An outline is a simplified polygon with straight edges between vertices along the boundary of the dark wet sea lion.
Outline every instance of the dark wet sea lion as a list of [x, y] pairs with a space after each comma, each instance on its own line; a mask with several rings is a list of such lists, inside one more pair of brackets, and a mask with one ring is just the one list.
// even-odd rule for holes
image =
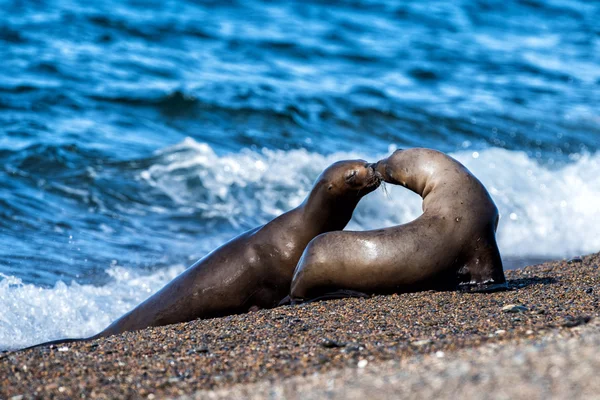
[[354, 296], [366, 293], [382, 293], [436, 289], [453, 289], [459, 287], [468, 290], [489, 291], [507, 288], [501, 260], [495, 237], [499, 217], [497, 208], [484, 186], [459, 162], [440, 152], [428, 149], [417, 148], [397, 151], [374, 166], [385, 182], [404, 186], [423, 197], [423, 214], [413, 222], [393, 227], [362, 232], [345, 231], [325, 233], [312, 240], [304, 252], [295, 272], [289, 297], [294, 301]]
[[318, 177], [309, 195], [301, 205], [266, 224], [239, 235], [195, 263], [159, 291], [95, 336], [85, 339], [64, 339], [42, 344], [56, 344], [79, 340], [93, 339], [123, 332], [193, 320], [199, 318], [208, 318], [240, 313], [261, 308], [273, 308], [288, 294], [294, 270], [305, 247], [316, 236], [325, 232], [343, 229], [351, 218], [354, 210], [360, 199], [377, 188], [380, 182], [379, 175], [362, 159], [334, 163]]

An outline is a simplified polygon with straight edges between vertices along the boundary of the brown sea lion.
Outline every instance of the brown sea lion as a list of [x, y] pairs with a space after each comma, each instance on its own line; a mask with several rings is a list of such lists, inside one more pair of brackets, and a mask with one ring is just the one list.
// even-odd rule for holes
[[484, 186], [459, 162], [438, 151], [420, 148], [397, 151], [374, 166], [385, 182], [402, 185], [423, 197], [423, 214], [413, 222], [388, 228], [361, 232], [345, 231], [325, 233], [312, 240], [304, 252], [294, 274], [290, 294], [292, 301], [299, 302], [305, 300], [355, 296], [370, 293], [402, 292], [432, 289], [453, 289], [457, 287], [469, 290], [486, 291], [506, 289], [502, 262], [495, 237], [499, 217], [497, 208]]
[[377, 188], [381, 180], [370, 164], [362, 160], [338, 161], [326, 169], [317, 179], [309, 195], [301, 205], [266, 224], [239, 235], [202, 258], [145, 301], [113, 323], [99, 334], [86, 339], [64, 339], [42, 344], [55, 344], [97, 338], [150, 327], [247, 312], [251, 310], [275, 307], [288, 293], [294, 270], [300, 257], [306, 246], [314, 237], [325, 232], [343, 229], [351, 218], [354, 210], [360, 199]]

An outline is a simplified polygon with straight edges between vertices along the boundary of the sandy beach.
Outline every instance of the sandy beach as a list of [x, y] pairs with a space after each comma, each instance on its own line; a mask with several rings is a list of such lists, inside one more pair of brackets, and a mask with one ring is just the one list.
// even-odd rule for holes
[[597, 350], [600, 346], [600, 322], [596, 319], [588, 325], [565, 330], [553, 330], [539, 337], [522, 339], [511, 343], [493, 343], [449, 353], [441, 351], [370, 365], [364, 362], [353, 368], [338, 369], [305, 377], [290, 378], [279, 382], [264, 381], [217, 390], [200, 391], [191, 396], [183, 396], [182, 399], [274, 399], [278, 398], [295, 399], [355, 399], [378, 398], [454, 399], [458, 398], [477, 399], [545, 399], [549, 398], [572, 399], [597, 399], [600, 392], [600, 382], [597, 378], [600, 361]]
[[246, 314], [143, 330], [94, 341], [2, 354], [0, 361], [0, 399], [43, 398], [158, 398], [188, 396], [195, 398], [281, 398], [356, 398], [376, 394], [417, 398], [453, 397], [460, 393], [465, 397], [511, 398], [520, 397], [594, 397], [599, 385], [591, 377], [598, 368], [600, 273], [600, 253], [568, 261], [556, 261], [505, 272], [512, 290], [490, 294], [473, 294], [454, 292], [425, 292], [323, 302], [294, 307], [289, 306]]

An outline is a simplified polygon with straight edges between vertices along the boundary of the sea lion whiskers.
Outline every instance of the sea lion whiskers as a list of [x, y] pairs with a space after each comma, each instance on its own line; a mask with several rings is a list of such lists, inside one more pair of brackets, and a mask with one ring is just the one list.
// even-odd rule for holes
[[389, 192], [387, 188], [387, 184], [386, 182], [382, 180], [380, 186], [383, 192], [385, 197], [387, 200], [391, 200], [391, 197]]
[[360, 187], [356, 193], [356, 197], [361, 197], [361, 190], [365, 189], [369, 189], [369, 193], [374, 186], [376, 188], [372, 190], [376, 190], [383, 181], [383, 178], [380, 173], [375, 170], [374, 167], [375, 164], [371, 163], [364, 164], [366, 168], [371, 170], [372, 174], [364, 186]]

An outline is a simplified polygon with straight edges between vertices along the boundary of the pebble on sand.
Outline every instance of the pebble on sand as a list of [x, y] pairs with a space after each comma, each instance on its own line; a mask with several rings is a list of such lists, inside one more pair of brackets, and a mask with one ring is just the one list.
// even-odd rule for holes
[[502, 306], [502, 311], [506, 313], [522, 313], [528, 311], [528, 308], [524, 306], [520, 305], [512, 304], [510, 304], [503, 307]]

